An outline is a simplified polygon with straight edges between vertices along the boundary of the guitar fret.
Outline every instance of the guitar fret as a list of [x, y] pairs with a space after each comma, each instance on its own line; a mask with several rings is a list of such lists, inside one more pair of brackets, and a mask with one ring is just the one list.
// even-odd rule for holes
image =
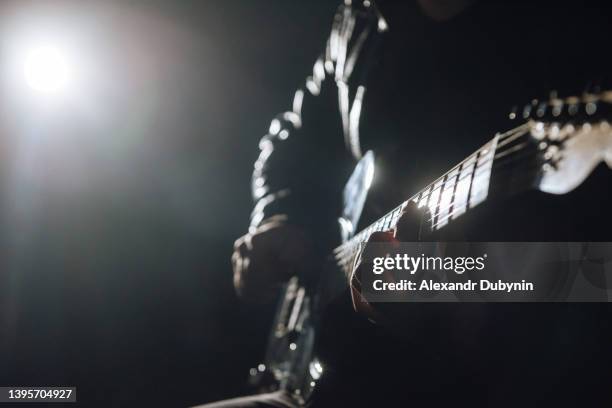
[[457, 183], [456, 182], [453, 204], [453, 209], [452, 218], [455, 219], [466, 211], [468, 201], [468, 197], [471, 184], [471, 175], [473, 171], [473, 163], [463, 163], [461, 167]]
[[390, 229], [391, 227], [391, 225], [392, 213], [390, 213], [385, 216], [384, 227], [384, 229], [382, 230], [386, 231]]
[[446, 176], [447, 182], [450, 180], [454, 183], [459, 173], [460, 166], [457, 166], [447, 173], [447, 178]]
[[[468, 193], [468, 205], [471, 209], [472, 205], [473, 199], [474, 188], [475, 170], [473, 169], [471, 174], [470, 181], [470, 187]], [[480, 153], [480, 150], [476, 152], [475, 157], [474, 164], [476, 164]]]
[[475, 172], [475, 176], [478, 176], [484, 173], [486, 173], [490, 171], [492, 167], [492, 161], [489, 161], [480, 166], [476, 168]]
[[382, 216], [384, 217], [380, 218], [379, 227], [380, 228], [379, 231], [385, 231], [386, 221], [386, 216]]
[[436, 182], [434, 186], [430, 195], [428, 205], [431, 216], [432, 227], [435, 222], [435, 217], [438, 210], [441, 196], [441, 190], [444, 183], [444, 178], [443, 180]]
[[391, 224], [391, 228], [395, 228], [397, 225], [398, 220], [402, 210], [400, 209], [402, 208], [401, 205], [400, 206], [396, 208], [393, 212], [393, 214]]
[[337, 248], [335, 252], [338, 263], [346, 273], [351, 271], [353, 263], [362, 243], [365, 243], [374, 232], [385, 231], [395, 228], [403, 211], [410, 201], [414, 202], [418, 208], [428, 207], [431, 214], [430, 222], [432, 230], [439, 229], [448, 224], [451, 219], [455, 219], [465, 213], [467, 209], [475, 207], [487, 198], [497, 145], [500, 136], [496, 134], [494, 138], [441, 177], [427, 186], [413, 197], [379, 219], [354, 236], [352, 240]]
[[475, 207], [486, 199], [488, 195], [491, 174], [494, 154], [496, 150], [497, 142], [499, 137], [498, 135], [490, 141], [483, 149], [479, 150], [478, 154], [484, 156], [478, 158], [478, 165], [473, 174], [469, 203], [470, 208]]
[[444, 185], [440, 200], [439, 209], [436, 217], [437, 221], [437, 230], [448, 223], [447, 216], [448, 215], [452, 205], [453, 195], [455, 190], [456, 180], [458, 173], [457, 169], [453, 169], [455, 170], [450, 172]]
[[395, 209], [393, 209], [388, 215], [389, 219], [388, 220], [387, 230], [389, 230], [393, 229], [395, 225], [394, 224]]
[[383, 216], [380, 220], [380, 231], [385, 231], [386, 229], [386, 216]]
[[420, 208], [424, 207], [428, 204], [429, 196], [431, 192], [431, 186], [428, 186], [421, 194], [421, 198], [419, 199], [418, 208]]
[[456, 196], [460, 173], [461, 167], [462, 169], [462, 164], [460, 164], [460, 165], [456, 167], [456, 171], [454, 179], [453, 187], [452, 192], [452, 197], [450, 205], [448, 214], [446, 218], [450, 218], [453, 214], [455, 210], [455, 204]]

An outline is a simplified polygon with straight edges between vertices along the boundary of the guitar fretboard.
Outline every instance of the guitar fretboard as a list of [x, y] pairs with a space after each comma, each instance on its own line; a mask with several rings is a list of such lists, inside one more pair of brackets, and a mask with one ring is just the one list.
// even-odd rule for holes
[[527, 123], [504, 134], [499, 134], [450, 170], [406, 201], [401, 204], [353, 237], [352, 239], [335, 249], [334, 254], [337, 263], [346, 274], [350, 272], [360, 245], [368, 240], [372, 233], [394, 229], [404, 209], [411, 201], [417, 204], [417, 208], [423, 208], [429, 216], [425, 221], [431, 231], [441, 229], [451, 221], [459, 217], [487, 199], [491, 177], [493, 163], [495, 159], [498, 148], [508, 144], [529, 131], [529, 127]]

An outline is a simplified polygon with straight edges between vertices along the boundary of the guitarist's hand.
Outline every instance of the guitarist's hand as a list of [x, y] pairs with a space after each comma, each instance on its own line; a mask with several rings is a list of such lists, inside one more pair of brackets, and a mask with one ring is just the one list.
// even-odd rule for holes
[[[376, 232], [372, 233], [367, 242], [357, 256], [349, 279], [352, 301], [354, 310], [364, 315], [369, 319], [375, 322], [380, 322], [384, 317], [381, 312], [380, 307], [376, 308], [372, 306], [362, 294], [362, 290], [363, 285], [368, 285], [372, 282], [362, 282], [359, 277], [372, 277], [371, 270], [364, 270], [371, 265], [363, 265], [362, 258], [365, 252], [368, 254], [367, 258], [380, 257], [387, 257], [393, 249], [399, 247], [399, 242], [410, 242], [419, 240], [422, 220], [427, 218], [429, 213], [421, 210], [417, 208], [416, 204], [410, 202], [404, 210], [398, 221], [395, 229], [382, 232]], [[381, 251], [380, 246], [373, 246], [369, 243], [386, 243], [385, 248], [390, 249], [385, 253], [374, 253]], [[381, 279], [386, 282], [392, 282], [392, 279], [387, 272], [377, 276], [377, 279]]]
[[267, 220], [254, 231], [248, 233], [236, 240], [232, 257], [234, 285], [239, 296], [249, 301], [265, 302], [273, 300], [279, 287], [294, 275], [310, 254], [311, 246], [305, 234], [297, 227], [286, 222], [286, 217], [276, 216]]
[[[389, 253], [372, 253], [379, 250], [372, 247], [371, 243], [386, 243], [392, 246], [399, 242], [395, 237], [395, 231], [387, 231], [383, 232], [373, 232], [362, 250], [357, 255], [349, 280], [352, 302], [355, 311], [362, 314], [372, 321], [378, 322], [382, 319], [379, 311], [374, 308], [362, 294], [362, 289], [363, 285], [368, 285], [372, 282], [362, 282], [360, 277], [371, 277], [371, 271], [365, 270], [369, 265], [363, 263], [362, 260], [364, 253], [368, 253], [367, 258], [380, 257], [384, 257], [389, 255]], [[385, 280], [386, 273], [384, 273], [378, 277]]]

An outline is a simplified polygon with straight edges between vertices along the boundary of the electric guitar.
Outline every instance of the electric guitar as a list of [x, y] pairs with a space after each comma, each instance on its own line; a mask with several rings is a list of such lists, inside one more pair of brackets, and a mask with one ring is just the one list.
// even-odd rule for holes
[[355, 232], [374, 173], [374, 157], [372, 152], [366, 153], [357, 165], [343, 192], [344, 210], [339, 222], [343, 243], [332, 251], [330, 258], [333, 268], [327, 268], [315, 284], [301, 282], [298, 277], [291, 278], [283, 291], [271, 332], [264, 361], [250, 371], [250, 383], [264, 390], [284, 389], [301, 402], [305, 402], [326, 370], [313, 351], [318, 317], [326, 302], [345, 289], [361, 244], [365, 243], [373, 232], [393, 229], [405, 207], [412, 202], [427, 213], [426, 226], [432, 233], [441, 229], [493, 196], [503, 198], [534, 189], [547, 193], [559, 195], [568, 193], [581, 184], [602, 161], [612, 168], [612, 90], [562, 99], [555, 97], [543, 102], [533, 101], [519, 112], [513, 111], [509, 117], [521, 124], [505, 133], [498, 133], [489, 141], [439, 178], [360, 232]]

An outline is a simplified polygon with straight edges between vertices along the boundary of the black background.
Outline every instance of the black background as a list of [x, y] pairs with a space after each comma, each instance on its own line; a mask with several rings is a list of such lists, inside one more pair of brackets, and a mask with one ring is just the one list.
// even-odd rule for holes
[[[301, 85], [323, 47], [336, 3], [332, 1], [136, 1], [29, 1], [1, 3], [2, 79], [0, 85], [1, 245], [0, 258], [0, 385], [77, 385], [80, 406], [186, 406], [243, 393], [248, 370], [262, 354], [271, 308], [241, 305], [232, 291], [230, 259], [233, 240], [245, 231], [251, 207], [249, 181], [258, 141], [274, 115], [290, 107], [293, 90]], [[13, 50], [23, 32], [60, 33], [76, 49], [71, 58], [86, 74], [72, 100], [42, 105], [11, 70]]]

